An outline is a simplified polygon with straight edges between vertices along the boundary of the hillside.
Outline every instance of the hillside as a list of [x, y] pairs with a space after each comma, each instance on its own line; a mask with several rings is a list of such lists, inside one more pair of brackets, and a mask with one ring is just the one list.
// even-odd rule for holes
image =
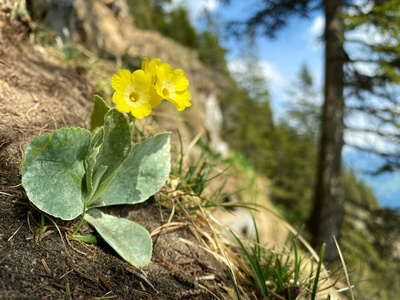
[[[213, 275], [215, 279], [204, 283], [213, 294], [226, 295], [225, 286], [230, 287], [230, 282], [222, 266], [213, 256], [202, 249], [184, 244], [179, 238], [195, 241], [194, 237], [183, 227], [175, 232], [158, 235], [154, 245], [154, 262], [142, 271], [134, 270], [117, 258], [111, 249], [104, 245], [100, 247], [87, 246], [68, 240], [68, 236], [53, 234], [51, 228], [39, 243], [35, 243], [37, 212], [31, 209], [19, 181], [18, 169], [27, 143], [36, 135], [52, 131], [58, 126], [84, 126], [85, 119], [92, 106], [92, 98], [96, 91], [94, 81], [83, 68], [76, 66], [68, 66], [47, 54], [43, 48], [32, 45], [27, 39], [27, 28], [17, 20], [9, 21], [3, 13], [1, 39], [1, 115], [0, 120], [1, 160], [0, 227], [1, 295], [7, 299], [42, 299], [49, 296], [58, 299], [67, 295], [67, 289], [77, 300], [103, 296], [112, 290], [112, 295], [125, 299], [163, 299], [183, 297], [189, 290], [200, 299], [209, 299], [209, 293], [199, 289], [190, 276], [194, 272], [202, 276]], [[125, 207], [113, 208], [113, 214], [135, 220], [140, 220], [150, 232], [162, 225], [162, 221], [153, 218], [161, 213], [158, 209], [147, 202], [132, 209]], [[176, 268], [185, 272], [184, 280], [178, 276], [173, 276]], [[73, 225], [65, 222], [65, 228]], [[86, 226], [85, 232], [91, 232]]]
[[[267, 282], [275, 292], [294, 283], [301, 285], [301, 293], [297, 299], [310, 299], [317, 256], [303, 239], [299, 243], [299, 255], [303, 256], [302, 281], [295, 282], [293, 244], [297, 242], [296, 231], [287, 223], [282, 215], [298, 228], [308, 220], [312, 204], [316, 150], [315, 135], [301, 134], [287, 122], [274, 122], [268, 91], [265, 87], [256, 92], [264, 101], [255, 101], [225, 73], [205, 61], [200, 50], [182, 44], [155, 31], [137, 28], [132, 15], [142, 16], [141, 10], [131, 15], [124, 0], [74, 0], [72, 19], [65, 19], [60, 26], [58, 13], [65, 11], [65, 6], [32, 6], [28, 16], [26, 7], [43, 1], [0, 1], [0, 295], [8, 299], [95, 299], [221, 299], [236, 299], [233, 284], [227, 273], [229, 268], [235, 270], [243, 299], [260, 299], [261, 292], [238, 244], [234, 244], [230, 228], [240, 234], [242, 241], [263, 255], [262, 268], [273, 261]], [[139, 133], [135, 142], [164, 131], [171, 131], [172, 172], [164, 187], [150, 200], [135, 206], [116, 206], [106, 209], [108, 213], [140, 223], [152, 234], [154, 249], [151, 265], [137, 270], [121, 259], [107, 243], [83, 244], [73, 239], [70, 234], [80, 220], [70, 221], [55, 225], [52, 219], [46, 219], [46, 228], [40, 226], [40, 212], [30, 203], [22, 186], [19, 171], [26, 147], [34, 136], [51, 132], [60, 127], [88, 127], [89, 117], [93, 109], [93, 95], [98, 94], [111, 104], [112, 95], [111, 78], [119, 69], [139, 70], [143, 57], [158, 58], [176, 68], [182, 68], [190, 81], [189, 89], [192, 94], [192, 106], [179, 113], [172, 105], [162, 103], [147, 117], [136, 122]], [[357, 299], [392, 299], [400, 287], [398, 274], [399, 250], [399, 218], [396, 212], [380, 209], [372, 190], [349, 170], [345, 170], [346, 215], [341, 245]], [[341, 262], [328, 266], [337, 271], [320, 279], [334, 296], [334, 288], [346, 288]], [[86, 223], [81, 229], [80, 234], [96, 234]], [[321, 297], [325, 300], [328, 292], [320, 287]], [[287, 275], [285, 285], [275, 278]], [[261, 240], [254, 243], [257, 238], [253, 217]], [[245, 72], [242, 80], [251, 80]], [[280, 261], [287, 263], [280, 269]], [[301, 235], [308, 237], [306, 229]]]
[[[86, 119], [92, 108], [93, 94], [101, 94], [107, 99], [110, 95], [98, 86], [99, 77], [109, 81], [116, 68], [112, 61], [100, 61], [94, 53], [97, 49], [90, 49], [90, 57], [80, 63], [66, 62], [52, 46], [35, 44], [28, 40], [32, 24], [6, 6], [1, 6], [0, 71], [1, 82], [0, 89], [0, 153], [1, 157], [0, 208], [0, 295], [6, 299], [43, 299], [47, 297], [57, 299], [72, 297], [78, 299], [109, 296], [121, 299], [176, 299], [188, 297], [197, 299], [228, 298], [233, 286], [226, 272], [226, 266], [211, 253], [196, 245], [210, 237], [210, 228], [194, 215], [188, 219], [178, 213], [171, 221], [183, 223], [175, 229], [153, 235], [154, 253], [151, 265], [140, 270], [132, 268], [121, 260], [110, 247], [103, 243], [96, 245], [86, 245], [73, 240], [66, 234], [79, 220], [64, 223], [59, 234], [49, 218], [43, 235], [39, 235], [38, 222], [40, 214], [30, 205], [20, 182], [19, 169], [26, 146], [35, 135], [48, 133], [60, 127], [85, 127]], [[175, 67], [183, 67], [190, 81], [193, 97], [193, 105], [184, 116], [165, 107], [139, 124], [145, 134], [152, 134], [166, 130], [174, 131], [173, 140], [178, 146], [177, 128], [181, 132], [186, 152], [193, 138], [199, 134], [207, 136], [211, 145], [217, 149], [221, 143], [215, 129], [219, 127], [217, 106], [213, 102], [218, 92], [212, 79], [212, 73], [191, 57], [187, 50], [170, 40], [163, 38], [156, 33], [144, 32], [132, 29], [129, 39], [153, 46], [147, 48], [135, 43], [135, 47], [130, 47], [132, 57], [152, 57], [161, 49], [172, 49], [158, 54]], [[148, 201], [135, 207], [121, 206], [109, 209], [113, 215], [140, 222], [150, 233], [166, 224], [170, 214], [154, 205], [154, 201]], [[190, 224], [196, 224], [198, 230], [204, 230], [204, 236], [200, 239], [194, 235]], [[234, 182], [226, 185], [224, 193], [229, 194], [238, 188]], [[201, 150], [194, 147], [189, 157], [196, 160]], [[87, 235], [94, 232], [86, 224], [80, 232]], [[93, 13], [105, 12], [105, 5], [93, 9]], [[90, 64], [91, 58], [96, 60], [95, 66]], [[168, 182], [165, 189], [169, 189], [173, 183]], [[277, 236], [279, 232], [272, 230], [273, 235]], [[214, 130], [207, 134], [207, 128]], [[102, 21], [108, 17], [101, 16]], [[39, 38], [31, 35], [31, 39]], [[117, 56], [121, 53], [111, 53]], [[128, 37], [121, 39], [127, 41]]]

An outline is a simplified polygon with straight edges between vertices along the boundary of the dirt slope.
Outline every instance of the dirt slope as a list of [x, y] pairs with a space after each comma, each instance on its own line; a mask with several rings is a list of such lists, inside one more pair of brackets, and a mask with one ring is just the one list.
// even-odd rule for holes
[[[45, 221], [50, 228], [44, 238], [36, 245], [34, 240], [38, 227], [39, 213], [30, 205], [20, 184], [19, 168], [25, 147], [35, 135], [50, 132], [57, 127], [83, 126], [92, 106], [92, 99], [96, 85], [84, 69], [77, 67], [66, 67], [63, 63], [48, 57], [43, 49], [34, 46], [27, 41], [27, 28], [17, 21], [11, 21], [2, 13], [0, 19], [0, 220], [0, 296], [4, 299], [68, 299], [69, 294], [75, 299], [92, 299], [106, 296], [110, 299], [199, 299], [230, 299], [224, 287], [231, 285], [225, 271], [225, 266], [216, 261], [212, 255], [202, 249], [183, 243], [180, 237], [197, 243], [187, 226], [154, 235], [154, 250], [151, 264], [141, 270], [134, 269], [123, 261], [106, 245], [82, 245], [68, 237], [67, 233], [78, 221], [64, 223], [60, 234], [52, 229], [50, 220]], [[150, 232], [164, 224], [168, 218], [151, 200], [136, 206], [119, 206], [107, 211], [112, 214], [140, 222]], [[85, 226], [82, 233], [90, 233], [91, 229]]]

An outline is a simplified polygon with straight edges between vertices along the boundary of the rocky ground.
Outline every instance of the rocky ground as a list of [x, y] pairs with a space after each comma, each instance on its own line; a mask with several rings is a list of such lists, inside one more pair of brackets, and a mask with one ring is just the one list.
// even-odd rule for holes
[[[11, 21], [3, 12], [0, 21], [0, 227], [0, 296], [5, 299], [90, 299], [229, 299], [231, 284], [224, 265], [208, 252], [197, 246], [198, 242], [187, 225], [153, 235], [154, 250], [151, 265], [141, 269], [135, 269], [120, 259], [107, 244], [82, 244], [72, 239], [70, 233], [79, 220], [63, 223], [58, 232], [50, 220], [46, 220], [47, 230], [40, 242], [35, 242], [39, 226], [40, 214], [30, 204], [20, 183], [19, 168], [26, 146], [34, 136], [52, 131], [58, 127], [68, 127], [85, 126], [85, 121], [92, 107], [93, 96], [96, 92], [94, 81], [84, 68], [68, 65], [48, 56], [43, 48], [34, 45], [28, 41], [29, 28], [20, 20]], [[162, 210], [153, 199], [140, 205], [112, 207], [108, 213], [140, 222], [150, 233], [166, 223], [169, 215]], [[92, 232], [91, 228], [84, 226], [81, 233], [88, 234]], [[181, 216], [177, 215], [173, 221], [188, 222]]]

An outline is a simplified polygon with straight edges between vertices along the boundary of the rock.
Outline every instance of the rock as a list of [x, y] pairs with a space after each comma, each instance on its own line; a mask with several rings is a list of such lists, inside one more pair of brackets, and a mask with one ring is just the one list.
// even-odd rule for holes
[[205, 108], [204, 121], [204, 125], [207, 131], [209, 139], [209, 144], [211, 149], [220, 154], [223, 159], [227, 158], [228, 154], [228, 145], [223, 141], [221, 137], [221, 133], [223, 122], [223, 117], [216, 94], [212, 93], [207, 96], [203, 95], [199, 100], [204, 103]]

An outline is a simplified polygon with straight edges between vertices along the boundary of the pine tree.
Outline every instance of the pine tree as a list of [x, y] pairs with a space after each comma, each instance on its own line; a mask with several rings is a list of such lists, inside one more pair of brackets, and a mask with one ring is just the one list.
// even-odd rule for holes
[[[391, 109], [398, 106], [399, 100], [393, 97], [393, 91], [399, 92], [391, 85], [400, 81], [399, 69], [400, 65], [399, 46], [399, 0], [375, 1], [367, 0], [361, 3], [348, 0], [304, 0], [300, 1], [290, 0], [264, 0], [256, 13], [244, 22], [234, 22], [230, 24], [232, 29], [239, 33], [245, 28], [257, 28], [268, 37], [274, 37], [277, 31], [286, 25], [291, 16], [296, 15], [307, 18], [311, 12], [321, 8], [325, 13], [325, 31], [323, 36], [325, 43], [325, 75], [324, 102], [322, 111], [320, 147], [317, 180], [314, 198], [314, 208], [310, 224], [310, 230], [313, 235], [312, 245], [317, 248], [324, 242], [327, 243], [325, 259], [330, 260], [336, 256], [336, 249], [333, 242], [332, 234], [339, 238], [344, 214], [344, 199], [342, 177], [342, 163], [341, 159], [345, 126], [344, 121], [346, 107], [344, 93], [346, 91], [347, 106], [350, 111], [360, 109], [373, 115], [381, 122], [376, 125], [383, 126], [389, 124], [394, 124], [393, 129], [399, 129], [399, 111]], [[345, 39], [345, 29], [350, 30], [365, 24], [371, 24], [386, 37], [393, 37], [380, 45], [367, 43], [373, 58], [378, 56], [376, 74], [369, 76], [358, 71], [354, 66], [355, 61], [360, 62], [360, 57], [353, 60], [345, 51], [344, 47]], [[392, 106], [377, 107], [374, 102], [366, 100], [361, 104], [360, 99], [366, 99], [371, 90], [376, 95], [389, 100]], [[393, 169], [398, 162], [393, 154], [380, 151], [380, 154], [387, 158], [389, 164], [382, 167], [383, 171]], [[388, 132], [376, 131], [377, 128], [366, 129], [379, 135], [386, 135]], [[398, 141], [399, 134], [391, 132], [390, 138]], [[343, 19], [346, 12], [349, 16]], [[352, 100], [349, 96], [355, 96]], [[368, 6], [373, 9], [367, 10]]]
[[[375, 1], [369, 0], [362, 6], [355, 6], [347, 10], [345, 16], [346, 30], [349, 34], [347, 40], [348, 46], [358, 49], [347, 56], [345, 84], [346, 88], [346, 96], [350, 100], [347, 107], [349, 117], [368, 120], [368, 124], [364, 126], [347, 122], [347, 131], [362, 134], [365, 140], [371, 140], [368, 144], [353, 144], [357, 149], [379, 155], [387, 161], [377, 172], [390, 171], [400, 168], [400, 112], [398, 108], [399, 103], [400, 65], [400, 0]], [[374, 144], [372, 140], [379, 140], [384, 147]]]
[[321, 93], [314, 87], [314, 80], [306, 64], [303, 64], [296, 80], [293, 84], [293, 88], [289, 92], [289, 98], [287, 107], [287, 111], [291, 125], [300, 134], [306, 134], [313, 138], [316, 143], [320, 134], [321, 110]]

